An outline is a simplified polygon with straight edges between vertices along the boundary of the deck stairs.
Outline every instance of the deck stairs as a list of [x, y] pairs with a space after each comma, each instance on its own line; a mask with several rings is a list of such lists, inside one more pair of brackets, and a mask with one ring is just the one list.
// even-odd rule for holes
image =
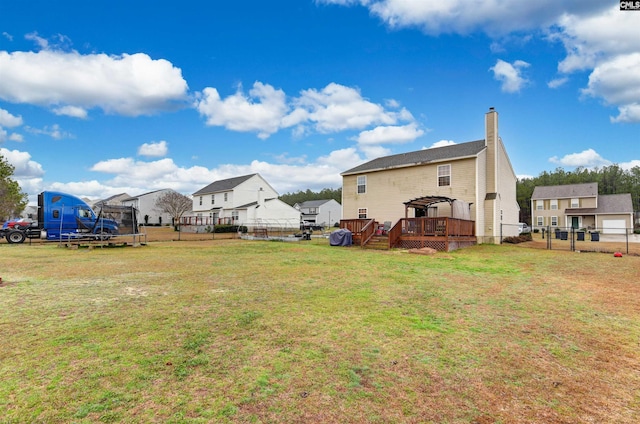
[[364, 249], [379, 250], [389, 250], [389, 239], [388, 235], [385, 234], [381, 235], [374, 235], [363, 247]]

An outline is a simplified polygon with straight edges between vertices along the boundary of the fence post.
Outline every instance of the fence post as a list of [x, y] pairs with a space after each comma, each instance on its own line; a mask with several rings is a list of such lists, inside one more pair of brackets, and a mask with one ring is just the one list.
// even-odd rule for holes
[[552, 243], [551, 238], [552, 240], [551, 233], [551, 227], [549, 226], [547, 226], [547, 249], [550, 250], [552, 249]]

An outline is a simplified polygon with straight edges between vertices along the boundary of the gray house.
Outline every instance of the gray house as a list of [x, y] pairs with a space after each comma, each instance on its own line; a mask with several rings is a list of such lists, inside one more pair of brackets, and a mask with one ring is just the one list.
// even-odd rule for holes
[[332, 198], [327, 200], [313, 200], [294, 204], [294, 207], [301, 212], [301, 217], [302, 221], [330, 227], [341, 220], [342, 216], [342, 206]]
[[606, 195], [598, 195], [598, 183], [586, 183], [551, 186], [538, 186], [534, 189], [531, 200], [532, 224], [534, 228], [555, 227], [567, 228], [569, 227], [600, 231], [606, 234], [623, 234], [627, 231], [632, 231], [633, 225], [633, 207], [630, 193]]

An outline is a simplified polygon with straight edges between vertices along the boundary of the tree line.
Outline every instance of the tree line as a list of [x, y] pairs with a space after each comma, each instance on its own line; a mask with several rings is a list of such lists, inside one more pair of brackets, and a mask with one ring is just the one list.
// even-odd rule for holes
[[340, 203], [342, 202], [342, 188], [335, 189], [325, 188], [318, 192], [314, 192], [309, 189], [305, 191], [301, 190], [293, 193], [287, 193], [280, 196], [279, 199], [291, 206], [297, 203], [301, 203], [305, 201], [314, 200], [328, 200], [333, 199]]
[[616, 165], [611, 165], [600, 168], [588, 169], [583, 167], [579, 167], [572, 171], [566, 171], [562, 168], [557, 168], [551, 172], [544, 171], [538, 177], [519, 179], [516, 184], [517, 200], [520, 207], [520, 222], [531, 223], [531, 197], [535, 186], [546, 186], [587, 183], [598, 183], [598, 191], [600, 195], [631, 193], [634, 211], [640, 211], [640, 166], [636, 166], [627, 171]]

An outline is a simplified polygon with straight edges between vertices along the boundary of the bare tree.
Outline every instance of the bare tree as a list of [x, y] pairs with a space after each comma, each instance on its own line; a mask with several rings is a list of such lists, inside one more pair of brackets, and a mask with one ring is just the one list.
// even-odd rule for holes
[[155, 209], [161, 212], [169, 214], [173, 219], [174, 228], [178, 229], [179, 221], [184, 214], [192, 209], [192, 200], [188, 197], [172, 190], [170, 190], [158, 198], [155, 203]]

